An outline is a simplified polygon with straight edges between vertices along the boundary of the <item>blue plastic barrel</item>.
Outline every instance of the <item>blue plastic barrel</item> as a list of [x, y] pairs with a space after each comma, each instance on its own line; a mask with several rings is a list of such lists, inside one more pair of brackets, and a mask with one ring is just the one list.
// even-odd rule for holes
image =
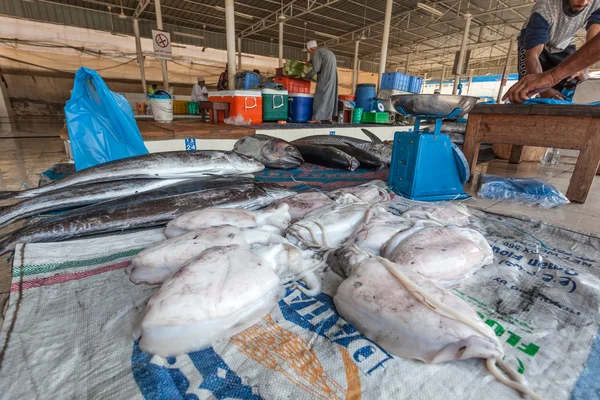
[[376, 84], [358, 84], [356, 88], [356, 97], [355, 101], [356, 103], [356, 107], [361, 108], [366, 112], [370, 112], [377, 111], [376, 90]]
[[288, 121], [295, 123], [304, 123], [308, 121], [312, 118], [313, 108], [313, 95], [309, 94], [295, 93], [289, 93]]

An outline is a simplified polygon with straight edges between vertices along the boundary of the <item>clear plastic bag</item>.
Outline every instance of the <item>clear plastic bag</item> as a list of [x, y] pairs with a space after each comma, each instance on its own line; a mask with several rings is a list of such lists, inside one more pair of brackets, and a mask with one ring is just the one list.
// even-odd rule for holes
[[493, 175], [480, 175], [479, 188], [477, 195], [482, 198], [505, 200], [532, 205], [538, 205], [544, 208], [550, 208], [569, 203], [569, 200], [555, 187], [542, 180], [534, 178], [512, 178]]
[[76, 74], [71, 97], [64, 108], [66, 121], [74, 160], [77, 171], [96, 165], [123, 158], [147, 154], [149, 153], [144, 144], [131, 107], [124, 96], [111, 91], [97, 72], [93, 70], [81, 67]]

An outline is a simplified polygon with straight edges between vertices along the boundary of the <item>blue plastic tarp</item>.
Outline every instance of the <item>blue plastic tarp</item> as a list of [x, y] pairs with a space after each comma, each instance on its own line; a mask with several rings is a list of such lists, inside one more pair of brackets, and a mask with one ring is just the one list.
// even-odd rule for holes
[[72, 94], [64, 109], [75, 166], [78, 171], [99, 164], [123, 158], [147, 154], [149, 153], [144, 144], [131, 107], [124, 96], [111, 91], [97, 72], [82, 66], [76, 73]]

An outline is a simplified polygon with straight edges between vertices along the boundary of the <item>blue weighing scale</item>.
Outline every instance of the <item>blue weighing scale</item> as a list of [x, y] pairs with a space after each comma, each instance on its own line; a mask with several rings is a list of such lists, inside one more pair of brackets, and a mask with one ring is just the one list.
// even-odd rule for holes
[[[476, 104], [477, 98], [468, 96], [438, 95], [426, 95], [415, 94], [392, 96], [392, 102], [397, 111], [406, 117], [415, 117], [414, 132], [395, 132], [391, 165], [388, 184], [396, 194], [411, 199], [421, 201], [437, 201], [465, 199], [469, 197], [464, 191], [462, 185], [467, 182], [470, 173], [468, 164], [462, 152], [451, 141], [449, 135], [441, 134], [442, 119], [455, 119], [467, 113]], [[435, 119], [435, 128], [433, 132], [427, 131], [421, 131], [421, 121]]]

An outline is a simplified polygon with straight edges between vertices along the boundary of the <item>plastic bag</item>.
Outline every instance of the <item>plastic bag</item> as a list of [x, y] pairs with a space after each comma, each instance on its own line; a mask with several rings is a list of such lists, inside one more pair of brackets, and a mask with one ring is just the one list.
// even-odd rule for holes
[[492, 175], [481, 175], [479, 183], [479, 189], [477, 195], [482, 198], [505, 200], [511, 200], [515, 202], [531, 205], [539, 204], [542, 208], [550, 208], [569, 203], [569, 200], [555, 187], [542, 180], [534, 178], [511, 178]]
[[234, 117], [235, 116], [231, 116], [225, 119], [224, 122], [226, 124], [240, 126], [244, 126], [249, 125], [253, 122], [252, 121], [251, 119], [247, 120], [244, 119], [243, 115], [239, 114]]
[[124, 96], [110, 91], [98, 73], [93, 70], [82, 67], [76, 73], [72, 94], [64, 109], [75, 165], [77, 171], [99, 164], [123, 158], [147, 154], [149, 153], [144, 144], [131, 107]]

